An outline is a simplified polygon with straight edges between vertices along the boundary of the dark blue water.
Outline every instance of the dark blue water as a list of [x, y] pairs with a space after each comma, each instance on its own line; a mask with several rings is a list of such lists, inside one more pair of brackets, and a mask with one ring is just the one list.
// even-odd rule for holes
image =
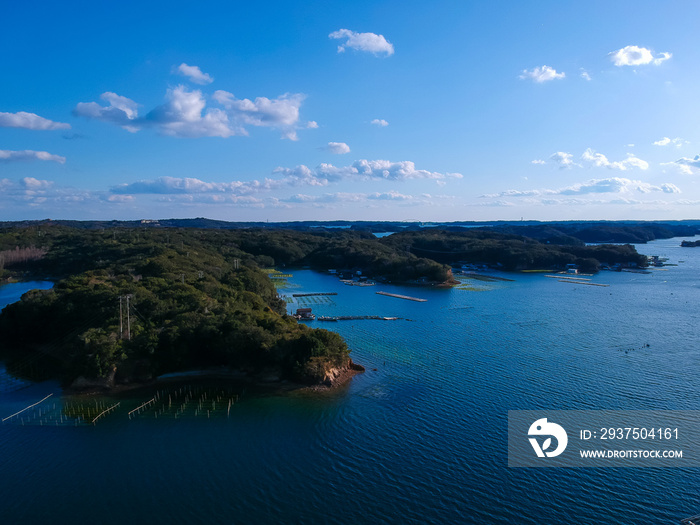
[[[53, 523], [494, 523], [677, 523], [680, 518], [700, 513], [700, 479], [696, 469], [515, 469], [507, 467], [507, 411], [518, 409], [699, 409], [700, 342], [700, 250], [681, 249], [677, 238], [637, 247], [644, 253], [665, 256], [677, 264], [648, 274], [602, 272], [592, 279], [609, 287], [566, 284], [537, 274], [504, 275], [515, 282], [465, 281], [465, 286], [447, 290], [383, 285], [365, 288], [345, 286], [334, 277], [303, 270], [295, 272], [287, 292], [338, 292], [337, 296], [306, 299], [289, 307], [311, 306], [317, 315], [379, 315], [406, 318], [398, 321], [347, 321], [311, 324], [340, 332], [352, 347], [354, 360], [368, 367], [345, 387], [329, 393], [246, 394], [226, 418], [129, 419], [117, 413], [94, 426], [41, 426], [12, 423], [0, 426], [0, 514], [3, 523], [34, 523], [48, 519]], [[57, 390], [56, 384], [47, 383], [0, 395], [0, 416], [9, 415]], [[376, 295], [381, 290], [428, 299], [421, 303]]]

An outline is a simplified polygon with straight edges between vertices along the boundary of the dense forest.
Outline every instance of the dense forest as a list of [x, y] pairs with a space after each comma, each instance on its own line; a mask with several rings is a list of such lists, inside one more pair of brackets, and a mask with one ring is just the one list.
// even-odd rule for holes
[[83, 230], [54, 226], [0, 231], [0, 252], [13, 253], [29, 246], [42, 246], [32, 257], [6, 264], [5, 275], [43, 277], [58, 280], [52, 290], [27, 292], [20, 302], [7, 306], [0, 316], [0, 353], [10, 370], [19, 374], [59, 378], [69, 384], [79, 377], [106, 378], [116, 370], [116, 381], [144, 381], [164, 373], [211, 366], [233, 367], [253, 373], [272, 373], [303, 382], [321, 382], [329, 368], [347, 367], [349, 350], [341, 337], [330, 331], [309, 328], [285, 314], [285, 303], [279, 299], [270, 279], [259, 269], [271, 260], [246, 253], [216, 232], [195, 231]]
[[534, 269], [560, 269], [571, 263], [593, 272], [604, 264], [645, 265], [646, 261], [631, 245], [587, 245], [574, 237], [537, 227], [542, 239], [482, 228], [404, 230], [381, 239], [366, 231], [355, 229], [185, 228], [145, 225], [130, 228], [112, 224], [68, 225], [48, 221], [0, 227], [0, 279], [48, 278], [56, 283], [52, 290], [28, 292], [19, 302], [5, 308], [0, 315], [0, 355], [15, 373], [59, 377], [68, 384], [80, 376], [88, 378], [113, 378], [117, 381], [144, 381], [163, 373], [215, 366], [243, 369], [251, 374], [272, 373], [299, 381], [322, 382], [330, 369], [350, 366], [348, 347], [341, 337], [332, 332], [307, 327], [286, 314], [286, 304], [279, 297], [264, 268], [308, 266], [317, 269], [359, 270], [375, 279], [396, 282], [452, 283], [451, 264], [480, 263], [507, 270]]
[[423, 257], [429, 257], [437, 262], [453, 264], [460, 262], [484, 264], [497, 267], [507, 271], [537, 269], [560, 270], [573, 263], [586, 272], [597, 272], [603, 264], [610, 265], [646, 266], [648, 260], [631, 245], [586, 245], [581, 241], [555, 244], [513, 234], [501, 233], [484, 229], [469, 229], [458, 231], [449, 231], [426, 229], [421, 231], [412, 231], [396, 233], [381, 240], [384, 244], [399, 249], [404, 249]]

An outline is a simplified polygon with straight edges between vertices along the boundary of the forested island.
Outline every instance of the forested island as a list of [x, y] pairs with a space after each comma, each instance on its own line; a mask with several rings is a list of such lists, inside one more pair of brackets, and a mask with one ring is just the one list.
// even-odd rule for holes
[[700, 241], [689, 241], [685, 240], [681, 242], [681, 247], [700, 247]]
[[380, 239], [364, 228], [282, 228], [188, 227], [166, 226], [156, 220], [138, 224], [36, 222], [4, 225], [0, 230], [0, 279], [48, 279], [56, 282], [53, 289], [26, 293], [22, 300], [5, 308], [0, 315], [0, 355], [12, 372], [34, 378], [57, 377], [67, 385], [104, 385], [146, 382], [164, 373], [215, 367], [238, 370], [254, 377], [277, 377], [307, 384], [329, 383], [340, 371], [354, 368], [346, 342], [334, 332], [310, 328], [286, 314], [286, 304], [279, 297], [264, 268], [305, 266], [320, 270], [332, 268], [359, 271], [377, 281], [453, 285], [452, 265], [474, 262], [508, 271], [535, 269], [557, 270], [576, 263], [583, 271], [596, 271], [603, 265], [646, 266], [646, 258], [629, 245], [587, 245], [581, 239], [537, 226], [531, 238], [502, 228], [409, 228]]

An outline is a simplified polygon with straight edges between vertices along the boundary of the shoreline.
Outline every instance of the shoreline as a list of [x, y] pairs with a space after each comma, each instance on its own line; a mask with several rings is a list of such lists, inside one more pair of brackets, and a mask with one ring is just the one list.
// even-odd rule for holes
[[317, 392], [332, 391], [348, 383], [352, 377], [365, 371], [364, 366], [353, 363], [351, 359], [348, 365], [334, 373], [328, 375], [320, 382], [311, 384], [285, 379], [281, 379], [272, 372], [263, 372], [252, 376], [241, 370], [208, 369], [194, 370], [165, 374], [148, 381], [124, 383], [115, 383], [112, 387], [95, 385], [79, 388], [71, 385], [62, 387], [63, 395], [82, 397], [97, 396], [118, 396], [167, 385], [202, 382], [221, 383], [246, 389], [251, 388], [261, 393], [287, 393], [299, 391]]

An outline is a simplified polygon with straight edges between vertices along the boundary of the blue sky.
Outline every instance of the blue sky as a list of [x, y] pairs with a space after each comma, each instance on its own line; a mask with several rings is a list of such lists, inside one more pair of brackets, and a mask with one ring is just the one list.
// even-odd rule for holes
[[697, 29], [700, 5], [695, 1], [636, 2], [268, 2], [262, 7], [242, 2], [121, 2], [117, 5], [68, 1], [40, 6], [17, 2], [4, 8], [0, 46], [4, 50], [0, 94], [0, 220], [53, 218], [76, 219], [127, 219], [201, 216], [226, 220], [484, 220], [673, 219], [700, 218], [700, 33]]

